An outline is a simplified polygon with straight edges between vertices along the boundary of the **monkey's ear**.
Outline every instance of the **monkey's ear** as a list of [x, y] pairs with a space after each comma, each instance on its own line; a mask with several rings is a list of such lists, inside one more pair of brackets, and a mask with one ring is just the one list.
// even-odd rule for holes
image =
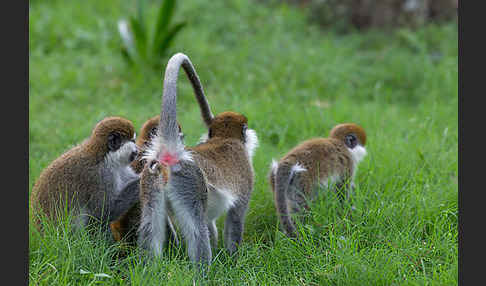
[[109, 151], [114, 151], [118, 150], [121, 145], [121, 137], [119, 133], [115, 132], [112, 133], [108, 135], [108, 147]]

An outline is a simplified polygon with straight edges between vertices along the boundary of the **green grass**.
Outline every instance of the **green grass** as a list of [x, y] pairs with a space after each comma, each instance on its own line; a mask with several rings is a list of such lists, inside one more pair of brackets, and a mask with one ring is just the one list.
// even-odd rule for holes
[[[189, 56], [197, 69], [214, 113], [230, 110], [241, 112], [249, 118], [249, 127], [256, 130], [260, 141], [254, 160], [256, 180], [247, 215], [243, 244], [236, 260], [218, 249], [207, 280], [213, 285], [456, 285], [458, 278], [458, 197], [458, 46], [457, 23], [424, 27], [417, 30], [398, 30], [386, 34], [376, 31], [360, 34], [340, 35], [311, 26], [303, 12], [294, 7], [241, 0], [213, 1], [180, 1], [175, 20], [188, 20], [188, 25], [176, 39], [168, 55], [183, 51]], [[130, 119], [138, 129], [144, 121], [160, 111], [163, 71], [132, 70], [122, 59], [116, 21], [134, 13], [136, 6], [130, 1], [31, 1], [29, 16], [30, 47], [29, 68], [29, 192], [43, 168], [63, 152], [88, 137], [95, 123], [107, 116], [117, 115]], [[333, 126], [343, 122], [355, 122], [366, 128], [368, 155], [360, 165], [356, 178], [357, 190], [351, 202], [357, 209], [351, 214], [349, 205], [341, 209], [334, 195], [325, 194], [314, 205], [308, 224], [301, 226], [305, 238], [297, 243], [287, 239], [280, 233], [272, 197], [266, 177], [272, 158], [279, 158], [300, 141], [319, 136], [325, 137]], [[31, 225], [29, 236], [29, 283], [35, 285], [71, 285], [76, 284], [191, 285], [194, 274], [186, 255], [182, 249], [153, 263], [141, 263], [136, 250], [124, 259], [116, 259], [117, 246], [81, 233], [71, 234], [68, 224], [51, 228], [41, 237]], [[178, 115], [189, 145], [194, 144], [205, 130], [188, 81], [181, 72], [179, 83]], [[217, 224], [222, 237], [223, 219]], [[110, 277], [98, 277], [97, 273], [105, 273]]]

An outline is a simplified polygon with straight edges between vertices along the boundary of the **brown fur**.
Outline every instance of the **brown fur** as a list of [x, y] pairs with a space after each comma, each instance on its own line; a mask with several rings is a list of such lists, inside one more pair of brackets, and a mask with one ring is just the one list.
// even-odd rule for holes
[[[320, 183], [324, 183], [328, 179], [333, 178], [337, 179], [336, 185], [339, 188], [351, 180], [354, 173], [355, 164], [353, 162], [352, 155], [345, 143], [344, 137], [349, 134], [355, 134], [358, 140], [358, 144], [363, 146], [366, 142], [366, 135], [363, 128], [353, 123], [338, 124], [331, 130], [329, 138], [316, 138], [305, 141], [301, 143], [292, 149], [279, 161], [277, 170], [271, 170], [269, 177], [271, 188], [275, 196], [275, 204], [285, 231], [289, 236], [295, 236], [294, 232], [292, 222], [282, 217], [288, 215], [281, 212], [297, 213], [303, 208], [308, 209], [307, 201], [313, 199], [317, 194], [313, 192]], [[300, 191], [289, 190], [289, 186], [276, 186], [279, 174], [285, 177], [281, 182], [286, 182], [296, 180], [291, 183]], [[293, 174], [291, 170], [297, 163], [307, 170]], [[277, 188], [286, 193], [280, 197], [283, 194], [277, 193]], [[285, 202], [288, 206], [279, 205]]]
[[[247, 123], [247, 118], [239, 113], [228, 111], [215, 116], [209, 127], [208, 140], [194, 147], [186, 147], [186, 149], [191, 151], [193, 160], [202, 171], [208, 184], [207, 192], [209, 200], [213, 196], [217, 196], [216, 192], [220, 192], [227, 193], [237, 200], [234, 205], [227, 212], [224, 230], [224, 238], [225, 246], [231, 254], [235, 252], [242, 239], [242, 234], [244, 227], [245, 214], [247, 209], [249, 200], [253, 189], [254, 175], [252, 164], [247, 152], [245, 144], [246, 135], [243, 134]], [[208, 217], [208, 225], [212, 246], [216, 248], [218, 234], [215, 226], [211, 221], [213, 218]], [[199, 191], [204, 191], [207, 189], [202, 187]], [[209, 201], [208, 201], [208, 204], [215, 205]], [[208, 206], [208, 212], [212, 211]], [[221, 207], [216, 204], [216, 208]]]
[[162, 190], [167, 183], [168, 179], [168, 172], [167, 167], [161, 164], [157, 164], [155, 171], [154, 169], [154, 174], [161, 174], [161, 176], [157, 175], [157, 176], [151, 174], [151, 173], [148, 169], [150, 168], [149, 164], [146, 164], [141, 174], [140, 187], [140, 204], [143, 205], [147, 204], [152, 196], [154, 195], [149, 192], [155, 189], [151, 186], [160, 186], [156, 190]]
[[95, 210], [101, 212], [100, 206], [96, 206], [96, 202], [91, 199], [93, 195], [99, 192], [98, 186], [103, 183], [99, 181], [98, 168], [98, 164], [101, 162], [108, 151], [108, 147], [107, 143], [109, 134], [115, 131], [119, 132], [123, 138], [129, 140], [133, 138], [134, 130], [132, 123], [126, 119], [118, 117], [108, 117], [99, 122], [94, 128], [90, 137], [79, 145], [76, 146], [66, 152], [49, 164], [41, 173], [32, 190], [30, 201], [35, 215], [41, 210], [49, 219], [55, 219], [64, 214], [56, 212], [59, 208], [62, 213], [64, 203], [67, 204], [67, 210], [70, 211], [77, 208], [73, 203], [86, 203]]
[[211, 137], [205, 142], [194, 147], [188, 147], [187, 149], [193, 151], [193, 157], [206, 175], [209, 183], [215, 186], [221, 186], [225, 185], [238, 186], [235, 191], [243, 193], [251, 189], [253, 182], [253, 171], [244, 145], [242, 132], [244, 124], [247, 124], [247, 118], [240, 114], [229, 111], [220, 114], [214, 118], [210, 128]]

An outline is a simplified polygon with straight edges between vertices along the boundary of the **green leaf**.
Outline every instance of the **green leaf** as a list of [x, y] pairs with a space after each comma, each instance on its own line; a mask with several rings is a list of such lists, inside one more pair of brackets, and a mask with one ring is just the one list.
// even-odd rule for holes
[[173, 27], [161, 38], [156, 41], [154, 41], [154, 54], [158, 56], [163, 56], [165, 52], [170, 45], [172, 41], [174, 38], [187, 23], [186, 22], [182, 22], [182, 23], [177, 24]]
[[127, 50], [127, 49], [123, 44], [121, 47], [121, 53], [123, 57], [127, 62], [127, 63], [132, 64], [134, 64], [134, 60], [130, 55]]
[[[175, 0], [162, 0], [162, 4], [159, 9], [157, 19], [156, 25], [154, 33], [154, 39], [160, 38], [162, 34], [165, 34], [174, 13], [175, 9]], [[154, 43], [158, 43], [155, 40]]]
[[145, 31], [144, 14], [144, 9], [145, 5], [144, 4], [144, 0], [138, 0], [137, 3], [137, 19], [140, 24], [141, 28], [141, 29]]
[[136, 51], [137, 51], [138, 55], [141, 59], [146, 59], [147, 53], [147, 36], [140, 23], [136, 18], [132, 17], [130, 19], [130, 29], [131, 27], [133, 33]]

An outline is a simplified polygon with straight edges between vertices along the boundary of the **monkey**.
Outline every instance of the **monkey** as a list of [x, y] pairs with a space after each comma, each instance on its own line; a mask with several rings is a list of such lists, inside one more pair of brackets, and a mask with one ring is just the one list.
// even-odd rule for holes
[[[322, 185], [329, 188], [333, 183], [336, 190], [344, 189], [347, 197], [354, 188], [354, 178], [358, 163], [368, 154], [365, 148], [366, 134], [363, 128], [353, 123], [344, 123], [335, 126], [331, 131], [329, 138], [315, 138], [302, 142], [292, 149], [279, 161], [273, 160], [269, 174], [269, 182], [273, 193], [277, 213], [284, 232], [287, 236], [293, 238], [297, 237], [295, 224], [290, 216], [291, 213], [299, 213], [304, 209], [309, 210], [308, 202], [317, 196], [316, 190], [318, 186]], [[339, 200], [343, 200], [342, 194]]]
[[81, 143], [70, 149], [57, 158], [43, 170], [33, 187], [31, 194], [31, 204], [35, 214], [44, 213], [50, 220], [57, 221], [63, 216], [63, 206], [74, 216], [73, 229], [80, 229], [93, 221], [101, 223], [102, 229], [108, 231], [108, 223], [116, 219], [138, 201], [139, 187], [139, 175], [134, 172], [130, 165], [138, 154], [135, 138], [134, 128], [132, 122], [124, 118], [118, 117], [107, 117], [96, 124], [90, 136]]
[[[110, 228], [115, 241], [121, 241], [122, 239], [131, 246], [136, 246], [137, 238], [137, 229], [139, 228], [141, 215], [141, 207], [140, 202], [137, 202], [125, 213], [118, 219], [110, 223]], [[147, 161], [143, 157], [144, 151], [149, 146], [151, 138], [156, 135], [157, 129], [160, 119], [160, 115], [156, 115], [147, 120], [142, 126], [136, 140], [136, 144], [139, 150], [138, 156], [136, 158], [131, 164], [131, 166], [137, 174], [141, 173]], [[169, 216], [168, 218], [167, 227], [168, 237], [170, 242], [177, 246], [179, 243], [175, 229]], [[178, 122], [179, 134], [182, 141], [185, 138], [180, 125]]]
[[[186, 245], [189, 258], [192, 262], [210, 264], [212, 257], [211, 247], [217, 247], [218, 236], [215, 222], [218, 217], [227, 212], [224, 229], [224, 244], [230, 254], [235, 253], [242, 240], [246, 212], [253, 188], [254, 172], [251, 159], [258, 144], [258, 139], [254, 130], [248, 128], [248, 119], [238, 112], [226, 111], [213, 117], [206, 100], [199, 79], [191, 62], [187, 56], [181, 53], [177, 53], [169, 59], [165, 72], [160, 121], [157, 132], [144, 156], [149, 161], [155, 160], [167, 167], [168, 180], [164, 190], [165, 204], [159, 204], [157, 207], [169, 209], [174, 213], [175, 221], [181, 230]], [[193, 147], [187, 146], [178, 138], [176, 100], [177, 95], [176, 84], [180, 66], [182, 66], [191, 81], [199, 102], [207, 108], [201, 112], [208, 129], [207, 139]], [[164, 236], [153, 232], [151, 240], [165, 241]], [[151, 219], [142, 216], [142, 221]]]

